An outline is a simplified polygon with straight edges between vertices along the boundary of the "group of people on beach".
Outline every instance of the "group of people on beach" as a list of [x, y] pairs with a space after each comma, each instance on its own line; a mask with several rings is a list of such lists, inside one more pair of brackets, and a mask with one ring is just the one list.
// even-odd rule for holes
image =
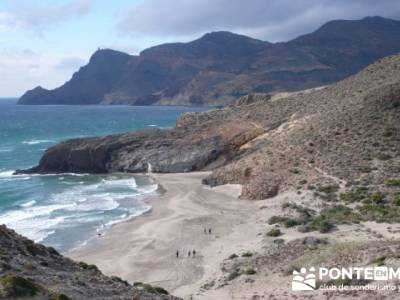
[[207, 234], [208, 231], [208, 234], [211, 234], [212, 233], [212, 229], [210, 228], [209, 228], [207, 232], [207, 229], [208, 228], [204, 228], [204, 234]]
[[[196, 255], [196, 250], [192, 249], [194, 250], [189, 250], [187, 256], [189, 257], [193, 257], [193, 259]], [[208, 228], [208, 231], [207, 228], [204, 228], [204, 234], [210, 234], [211, 236], [212, 232], [212, 228]], [[179, 250], [176, 250], [176, 258], [178, 259], [180, 257], [180, 253]]]
[[[196, 250], [193, 249], [192, 252], [190, 249], [188, 252], [188, 257], [192, 257], [190, 256], [195, 257], [196, 255]], [[179, 258], [180, 254], [179, 250], [177, 250], [176, 253], [176, 258]]]

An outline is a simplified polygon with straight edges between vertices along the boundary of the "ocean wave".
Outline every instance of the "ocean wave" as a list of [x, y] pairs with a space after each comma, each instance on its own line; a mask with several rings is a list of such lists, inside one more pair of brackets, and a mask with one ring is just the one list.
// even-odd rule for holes
[[0, 172], [0, 178], [7, 177], [11, 177], [15, 171], [4, 171]]
[[67, 207], [64, 205], [50, 205], [46, 206], [33, 206], [17, 210], [10, 211], [0, 215], [0, 219], [3, 223], [17, 231], [23, 234], [37, 242], [41, 241], [49, 236], [54, 227], [64, 221], [64, 216], [50, 217], [50, 214], [55, 211]]
[[145, 205], [142, 209], [135, 209], [135, 211], [128, 214], [124, 214], [122, 215], [118, 218], [110, 221], [103, 225], [107, 228], [118, 223], [125, 222], [133, 218], [137, 217], [146, 213], [150, 211], [153, 208], [149, 205]]
[[12, 147], [6, 147], [4, 148], [0, 148], [0, 153], [11, 152], [15, 149]]
[[152, 185], [147, 185], [138, 187], [137, 190], [142, 193], [145, 194], [156, 192], [158, 188], [158, 184], [150, 184]]
[[[37, 198], [26, 199], [19, 203], [18, 209], [0, 213], [1, 222], [32, 239], [38, 242], [44, 242], [61, 246], [72, 242], [63, 239], [75, 238], [78, 242], [93, 239], [93, 232], [98, 228], [105, 230], [114, 224], [126, 221], [149, 211], [152, 207], [140, 201], [140, 196], [156, 191], [159, 185], [155, 184], [138, 185], [134, 177], [115, 175], [103, 176], [83, 174], [66, 173], [62, 174], [32, 175], [33, 176], [58, 176], [57, 181], [49, 181], [49, 185], [56, 182], [62, 189], [56, 189], [52, 194], [48, 194], [45, 199]], [[0, 172], [0, 176], [14, 178], [27, 175], [12, 175], [14, 171], [4, 171]], [[76, 230], [76, 234], [71, 235], [70, 230]], [[73, 178], [69, 176], [79, 176], [83, 179]], [[63, 186], [64, 183], [72, 183], [68, 186]], [[81, 176], [88, 176], [87, 178]]]
[[103, 179], [102, 183], [103, 182], [106, 186], [120, 187], [123, 187], [136, 188], [137, 186], [136, 180], [132, 177], [127, 179], [126, 178], [122, 179]]
[[39, 174], [29, 174], [29, 176], [26, 175], [28, 174], [18, 174], [14, 175], [15, 171], [16, 170], [8, 170], [4, 171], [0, 171], [0, 178], [7, 177], [11, 177], [15, 178], [22, 177], [42, 177], [61, 176], [68, 176], [79, 177], [90, 176], [90, 174], [86, 173], [59, 173]]
[[49, 205], [45, 205], [29, 207], [21, 210], [15, 210], [9, 211], [1, 215], [0, 216], [2, 223], [6, 224], [12, 224], [21, 222], [25, 220], [33, 219], [37, 217], [43, 216], [47, 216], [53, 212], [57, 210], [64, 209], [76, 204], [51, 204]]
[[30, 207], [36, 204], [36, 201], [35, 200], [31, 200], [31, 201], [26, 202], [22, 204], [20, 204], [20, 207]]
[[13, 175], [14, 173], [14, 171], [2, 171], [4, 172], [0, 172], [0, 182], [9, 182], [21, 180], [29, 180], [31, 177], [25, 174]]
[[21, 142], [22, 144], [33, 145], [47, 143], [53, 143], [56, 141], [50, 140], [29, 140], [27, 141], [23, 141]]

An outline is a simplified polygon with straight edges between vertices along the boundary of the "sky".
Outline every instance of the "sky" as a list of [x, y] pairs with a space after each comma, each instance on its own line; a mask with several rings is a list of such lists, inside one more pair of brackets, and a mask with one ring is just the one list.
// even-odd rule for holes
[[45, 88], [55, 88], [70, 79], [71, 75], [87, 62], [94, 51], [99, 48], [111, 48], [132, 54], [136, 54], [148, 47], [167, 42], [193, 40], [208, 32], [222, 30], [226, 30], [273, 42], [289, 40], [303, 34], [311, 32], [331, 19], [359, 19], [364, 17], [377, 15], [400, 20], [400, 0], [392, 0], [225, 0], [44, 0], [0, 0], [0, 97], [19, 97], [26, 91], [39, 85]]

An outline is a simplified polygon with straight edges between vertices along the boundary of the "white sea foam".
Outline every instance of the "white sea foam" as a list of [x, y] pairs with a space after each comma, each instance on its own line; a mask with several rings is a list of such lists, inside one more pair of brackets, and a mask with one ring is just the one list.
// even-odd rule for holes
[[33, 145], [47, 143], [52, 143], [55, 141], [51, 140], [30, 140], [26, 141], [22, 141], [22, 144]]
[[30, 207], [34, 205], [35, 203], [36, 205], [36, 201], [35, 200], [31, 200], [31, 201], [26, 202], [20, 205], [20, 207]]
[[17, 180], [29, 180], [31, 177], [25, 174], [13, 175], [14, 173], [14, 171], [4, 171], [0, 172], [0, 181], [3, 182], [9, 182]]
[[[158, 186], [154, 184], [138, 186], [135, 178], [131, 177], [114, 175], [105, 177], [99, 177], [96, 181], [96, 176], [91, 175], [87, 178], [82, 177], [82, 182], [68, 176], [85, 176], [89, 174], [81, 174], [67, 173], [66, 174], [40, 175], [36, 176], [58, 176], [60, 184], [71, 183], [71, 186], [66, 187], [60, 192], [55, 192], [42, 200], [27, 199], [19, 205], [17, 209], [0, 214], [1, 223], [4, 223], [18, 232], [27, 236], [37, 242], [55, 241], [61, 245], [68, 242], [62, 240], [58, 241], [58, 234], [61, 240], [68, 230], [77, 230], [77, 240], [83, 241], [93, 238], [91, 232], [97, 228], [106, 229], [114, 224], [125, 221], [149, 211], [151, 206], [143, 204], [135, 197], [156, 191]], [[12, 175], [14, 171], [1, 171], [0, 177], [14, 178], [27, 175]], [[51, 239], [45, 240], [51, 235], [56, 233]], [[66, 236], [72, 235], [68, 232]]]
[[125, 187], [132, 188], [136, 188], [137, 186], [136, 180], [132, 177], [133, 178], [123, 179], [119, 179], [103, 180], [103, 183], [108, 186], [119, 187]]
[[5, 148], [0, 148], [0, 153], [12, 152], [14, 149], [13, 147], [3, 147]]
[[3, 171], [1, 172], [0, 173], [0, 178], [7, 177], [11, 177], [13, 175], [14, 171]]
[[60, 216], [54, 218], [50, 218], [49, 215], [53, 212], [57, 210], [62, 209], [68, 207], [65, 205], [49, 205], [47, 206], [37, 206], [29, 207], [22, 209], [10, 211], [0, 215], [1, 222], [32, 239], [36, 241], [41, 241], [49, 235], [50, 229], [54, 228], [59, 223], [63, 222], [64, 217]]
[[150, 184], [152, 185], [147, 185], [138, 187], [137, 190], [142, 193], [145, 194], [152, 193], [156, 191], [157, 191], [158, 187], [158, 185], [156, 184]]
[[119, 223], [127, 221], [133, 218], [141, 215], [145, 213], [150, 211], [153, 208], [149, 205], [145, 205], [142, 209], [135, 209], [135, 211], [130, 213], [131, 214], [124, 214], [118, 218], [114, 220], [112, 220], [106, 223], [105, 226], [106, 228], [116, 224]]

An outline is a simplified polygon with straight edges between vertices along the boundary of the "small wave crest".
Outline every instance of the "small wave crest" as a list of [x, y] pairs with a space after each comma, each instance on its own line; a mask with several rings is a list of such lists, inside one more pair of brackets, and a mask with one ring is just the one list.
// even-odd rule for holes
[[52, 143], [55, 141], [51, 140], [28, 140], [26, 141], [22, 141], [22, 144], [31, 145], [41, 144], [48, 143]]
[[1, 171], [0, 174], [0, 178], [9, 177], [11, 177], [14, 173], [14, 171]]
[[13, 147], [3, 147], [5, 148], [0, 148], [0, 153], [12, 152], [14, 149]]
[[30, 207], [36, 204], [36, 201], [35, 200], [31, 200], [31, 201], [26, 202], [22, 204], [20, 204], [20, 207]]

